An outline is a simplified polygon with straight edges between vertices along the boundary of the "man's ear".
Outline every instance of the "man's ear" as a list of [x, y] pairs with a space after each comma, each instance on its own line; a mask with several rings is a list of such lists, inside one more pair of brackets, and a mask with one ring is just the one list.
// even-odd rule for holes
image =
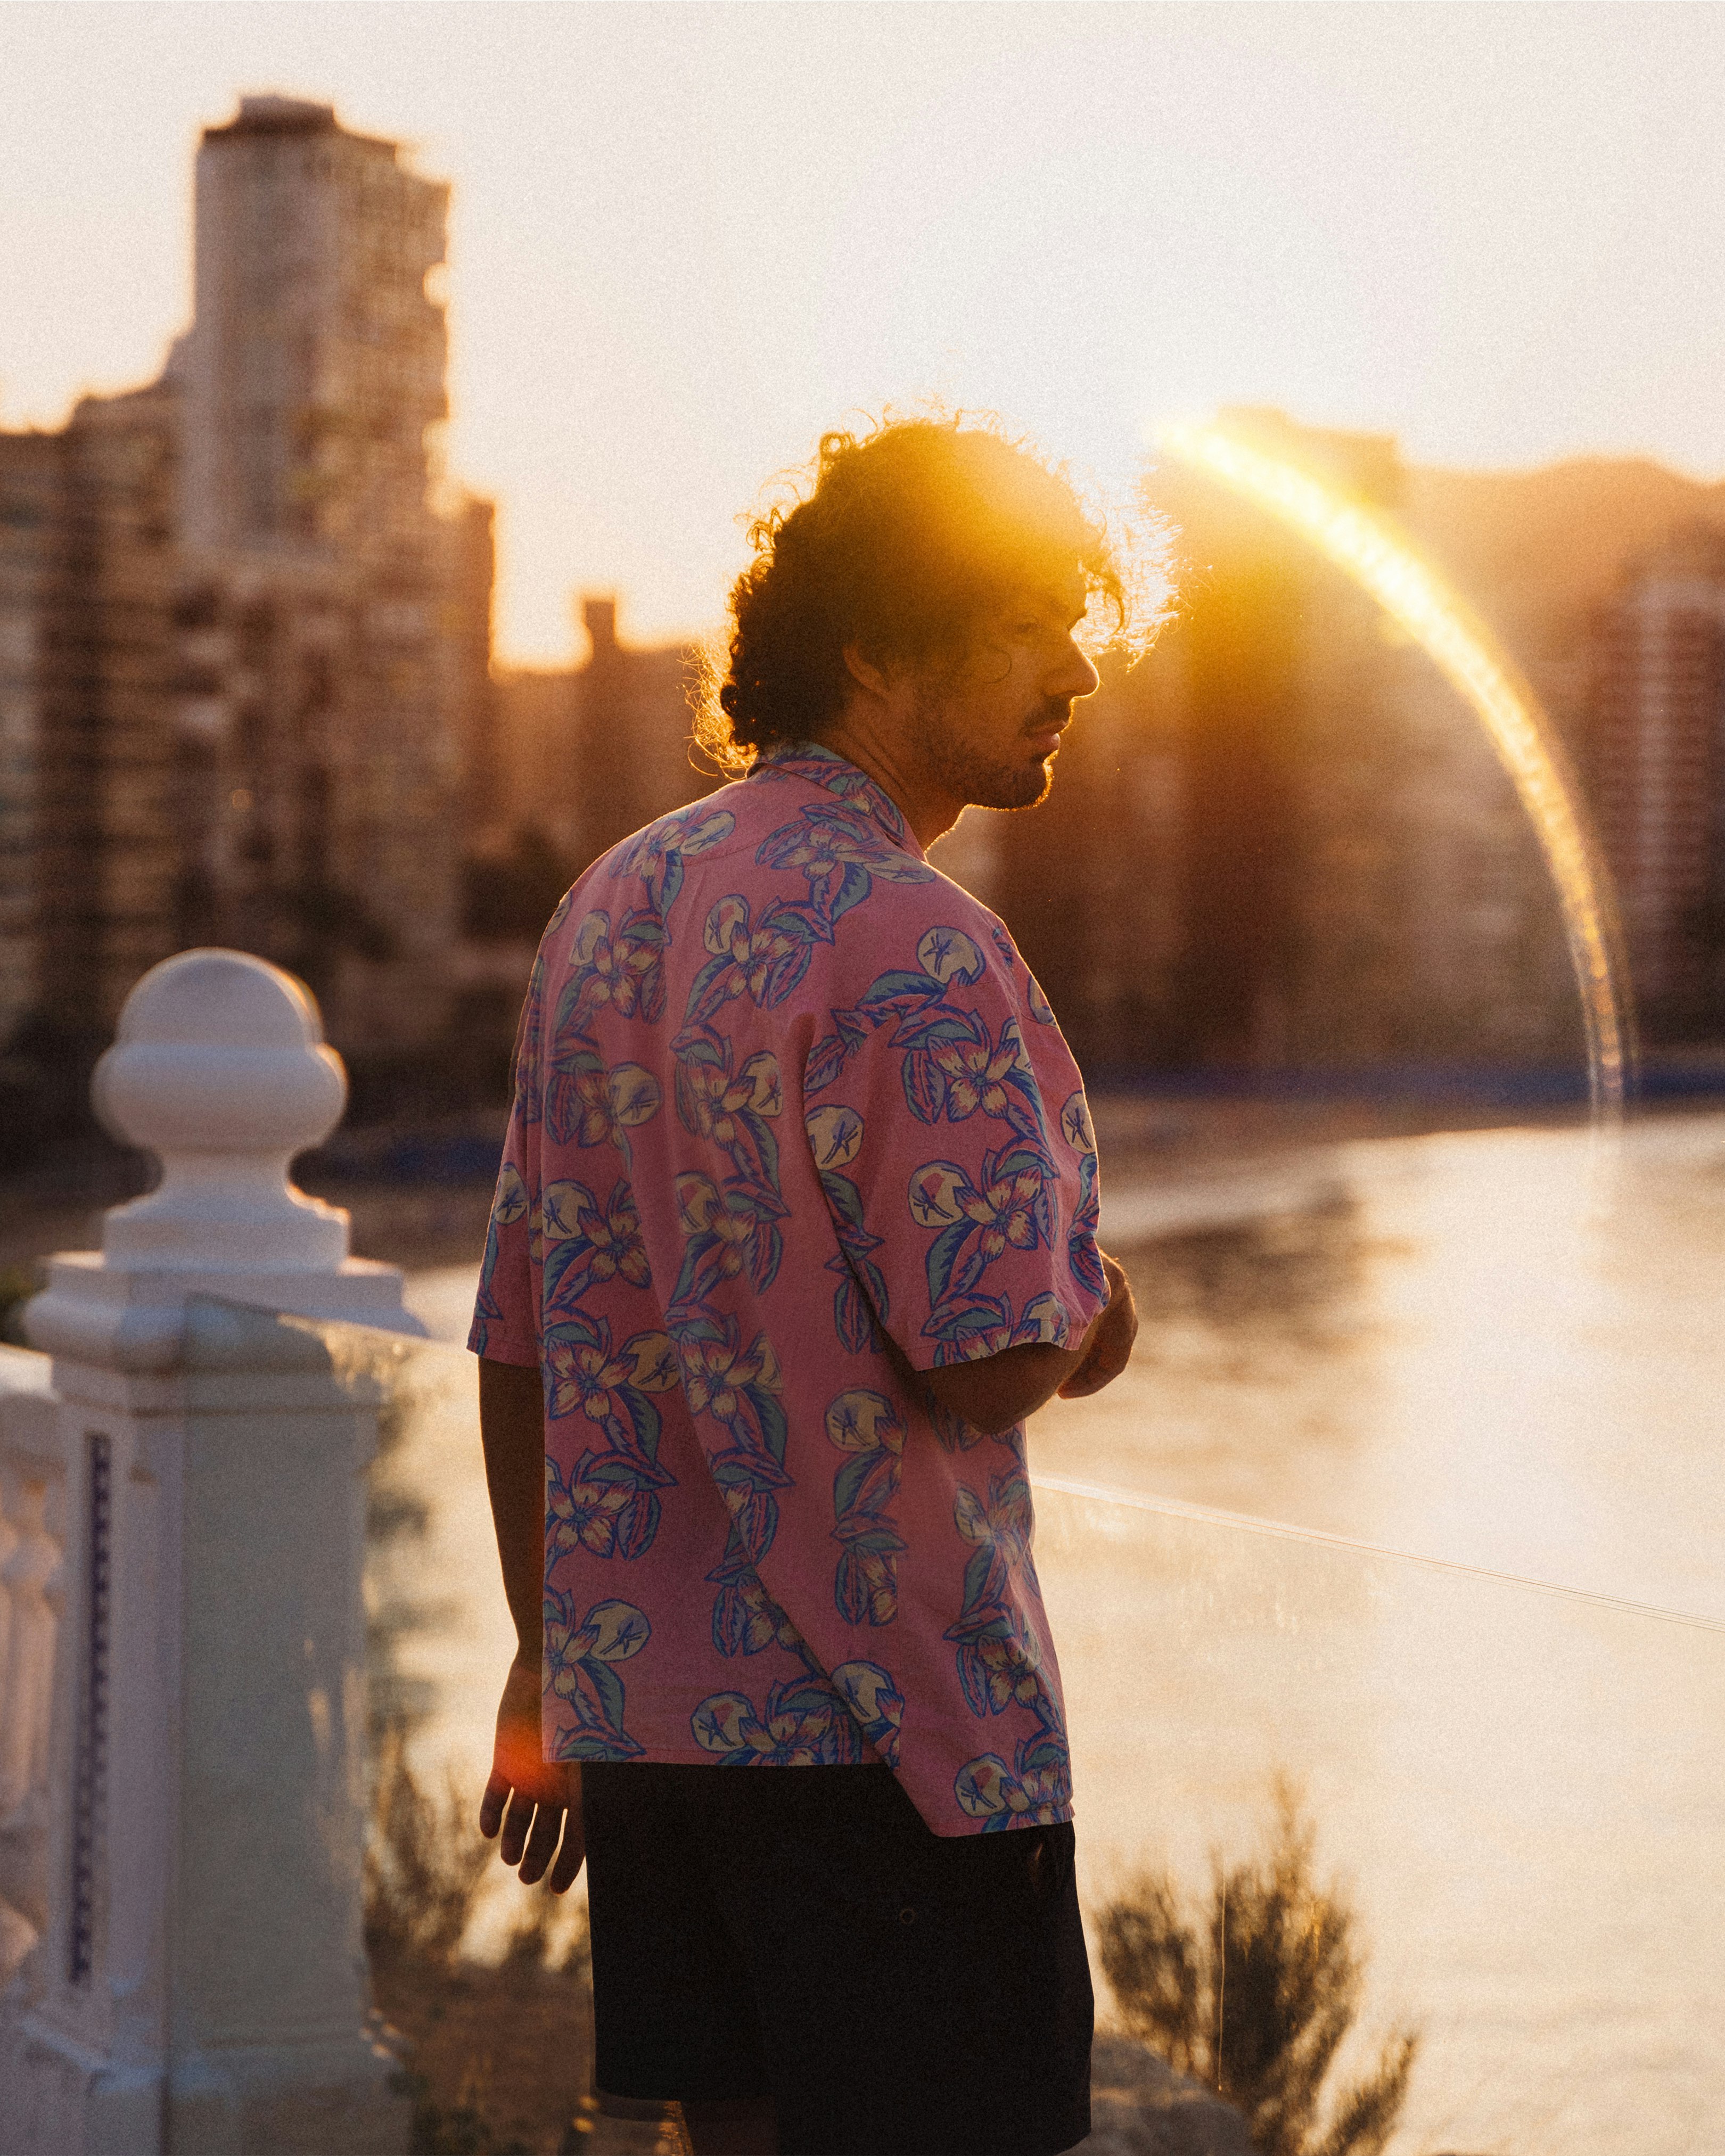
[[854, 682], [869, 695], [883, 701], [888, 698], [891, 689], [890, 677], [886, 670], [866, 656], [860, 646], [851, 643], [842, 648], [842, 655], [847, 672]]

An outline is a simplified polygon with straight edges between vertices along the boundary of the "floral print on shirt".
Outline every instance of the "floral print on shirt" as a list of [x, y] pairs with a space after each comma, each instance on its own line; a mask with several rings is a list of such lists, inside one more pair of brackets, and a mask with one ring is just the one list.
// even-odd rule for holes
[[519, 1036], [515, 1106], [492, 1214], [470, 1344], [482, 1355], [540, 1367], [546, 1398], [545, 1738], [547, 1757], [791, 1767], [886, 1760], [935, 1832], [983, 1832], [1070, 1816], [1070, 1776], [1057, 1665], [1032, 1561], [1034, 1522], [1021, 1430], [993, 1439], [936, 1409], [914, 1373], [1030, 1341], [1075, 1344], [1106, 1298], [1096, 1243], [1096, 1152], [1080, 1077], [1040, 991], [999, 920], [928, 865], [892, 801], [854, 765], [807, 744], [765, 757], [747, 778], [652, 825], [594, 864], [557, 910], [534, 964]]

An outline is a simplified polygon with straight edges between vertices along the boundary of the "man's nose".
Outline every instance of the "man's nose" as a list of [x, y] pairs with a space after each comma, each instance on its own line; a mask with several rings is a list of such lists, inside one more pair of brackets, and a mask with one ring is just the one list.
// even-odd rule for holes
[[1099, 687], [1100, 676], [1095, 665], [1081, 648], [1069, 638], [1058, 675], [1049, 685], [1050, 693], [1076, 699], [1087, 697]]

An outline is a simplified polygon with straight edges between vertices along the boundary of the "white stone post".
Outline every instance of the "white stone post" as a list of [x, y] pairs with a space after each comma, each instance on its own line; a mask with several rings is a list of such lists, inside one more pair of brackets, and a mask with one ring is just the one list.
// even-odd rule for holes
[[[32, 1611], [38, 1688], [46, 1636], [52, 1653], [51, 1707], [33, 1769], [48, 1799], [33, 1860], [34, 1910], [5, 1897], [33, 1936], [0, 2010], [0, 2153], [26, 2156], [400, 2156], [408, 2113], [369, 2018], [361, 1923], [365, 1722], [362, 1588], [366, 1475], [395, 1348], [353, 1326], [413, 1333], [397, 1270], [347, 1255], [347, 1216], [291, 1188], [289, 1163], [339, 1121], [346, 1081], [306, 993], [275, 967], [234, 952], [190, 951], [156, 967], [133, 990], [93, 1090], [105, 1122], [161, 1158], [157, 1188], [106, 1216], [102, 1252], [58, 1256], [25, 1321], [33, 1342], [53, 1356], [53, 1430], [36, 1410], [28, 1430], [45, 1504], [27, 1573], [55, 1573], [8, 1605]], [[0, 1801], [20, 1771], [0, 1740]], [[51, 1584], [62, 1615], [50, 1634], [39, 1619]]]

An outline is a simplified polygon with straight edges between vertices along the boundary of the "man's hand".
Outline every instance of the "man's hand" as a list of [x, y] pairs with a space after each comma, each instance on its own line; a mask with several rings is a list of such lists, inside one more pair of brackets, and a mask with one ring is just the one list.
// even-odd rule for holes
[[1132, 1288], [1122, 1267], [1112, 1258], [1099, 1252], [1111, 1291], [1108, 1305], [1092, 1323], [1078, 1368], [1058, 1388], [1059, 1397], [1067, 1399], [1082, 1399], [1100, 1391], [1122, 1373], [1129, 1360], [1138, 1324]]
[[1101, 1389], [1125, 1368], [1138, 1327], [1132, 1290], [1122, 1266], [1100, 1252], [1111, 1291], [1109, 1303], [1093, 1322], [1079, 1348], [1068, 1349], [1042, 1343], [1024, 1344], [975, 1360], [915, 1372], [889, 1339], [886, 1349], [908, 1383], [920, 1387], [939, 1406], [987, 1435], [1001, 1435], [1055, 1397], [1082, 1398]]
[[480, 1811], [480, 1830], [488, 1840], [501, 1832], [501, 1855], [506, 1865], [517, 1866], [521, 1883], [531, 1887], [547, 1873], [550, 1890], [561, 1895], [572, 1885], [585, 1858], [578, 1765], [546, 1763], [542, 1757], [540, 1668], [518, 1659], [511, 1665], [498, 1712], [492, 1772], [485, 1788]]

